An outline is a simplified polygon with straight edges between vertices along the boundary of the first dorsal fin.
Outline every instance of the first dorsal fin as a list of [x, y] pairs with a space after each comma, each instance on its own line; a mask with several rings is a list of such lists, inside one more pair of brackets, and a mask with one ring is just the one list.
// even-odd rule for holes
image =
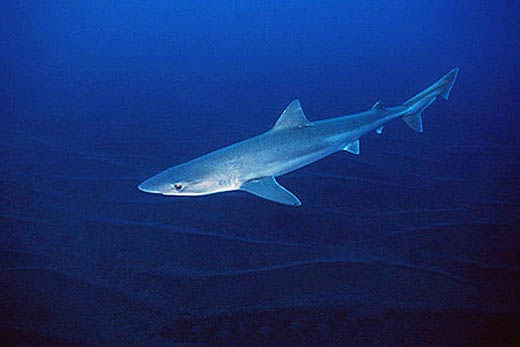
[[296, 99], [291, 102], [284, 111], [278, 120], [273, 127], [273, 130], [296, 127], [311, 126], [314, 124], [308, 120], [303, 112], [300, 102]]
[[381, 101], [382, 100], [378, 100], [372, 107], [372, 109], [380, 110], [384, 110], [384, 107]]

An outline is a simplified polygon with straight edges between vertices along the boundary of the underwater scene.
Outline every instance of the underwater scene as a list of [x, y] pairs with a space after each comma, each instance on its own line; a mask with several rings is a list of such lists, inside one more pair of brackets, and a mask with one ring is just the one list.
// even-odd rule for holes
[[0, 74], [4, 87], [0, 92], [0, 346], [83, 346], [98, 345], [167, 346], [510, 346], [520, 339], [520, 34], [519, 1], [273, 1], [142, 1], [54, 1], [5, 1], [0, 4]]

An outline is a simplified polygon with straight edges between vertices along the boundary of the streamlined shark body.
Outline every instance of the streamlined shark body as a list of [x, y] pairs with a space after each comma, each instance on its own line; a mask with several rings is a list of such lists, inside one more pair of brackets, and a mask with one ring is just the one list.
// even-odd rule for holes
[[415, 131], [423, 132], [422, 112], [435, 101], [439, 95], [447, 100], [458, 74], [458, 68], [454, 68], [434, 84], [401, 105], [387, 108], [378, 102], [370, 109], [364, 112], [320, 121], [311, 121], [305, 116], [298, 100], [291, 102], [271, 129], [262, 134], [220, 149], [179, 165], [170, 168], [142, 182], [138, 187], [141, 191], [171, 196], [196, 196], [236, 190], [242, 190], [272, 201], [293, 206], [301, 205], [300, 200], [276, 181], [275, 177], [285, 174], [312, 163], [333, 153], [342, 150], [359, 155], [359, 138], [374, 129], [381, 135], [385, 123], [396, 118], [400, 118]]

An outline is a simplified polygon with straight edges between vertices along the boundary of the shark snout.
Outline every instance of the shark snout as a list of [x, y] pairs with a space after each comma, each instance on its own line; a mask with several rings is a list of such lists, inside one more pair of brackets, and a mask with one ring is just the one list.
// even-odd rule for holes
[[149, 179], [144, 181], [138, 185], [138, 189], [142, 191], [147, 193], [162, 194], [162, 192], [161, 185], [158, 184], [151, 179]]

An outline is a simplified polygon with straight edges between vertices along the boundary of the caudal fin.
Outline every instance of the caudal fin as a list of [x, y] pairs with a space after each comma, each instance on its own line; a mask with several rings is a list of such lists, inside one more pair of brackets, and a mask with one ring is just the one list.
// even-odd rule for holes
[[423, 132], [422, 116], [422, 112], [434, 102], [439, 95], [446, 99], [448, 99], [459, 71], [458, 66], [449, 72], [431, 86], [405, 102], [403, 106], [409, 107], [406, 115], [402, 117], [403, 121], [414, 130], [419, 132]]

